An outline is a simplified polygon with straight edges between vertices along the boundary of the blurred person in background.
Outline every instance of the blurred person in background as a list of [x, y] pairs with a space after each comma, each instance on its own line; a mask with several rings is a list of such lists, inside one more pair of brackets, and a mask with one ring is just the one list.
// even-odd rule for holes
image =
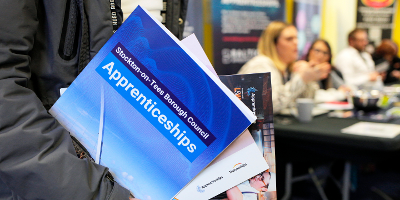
[[376, 49], [375, 53], [372, 56], [376, 66], [376, 70], [382, 73], [383, 74], [385, 74], [384, 78], [384, 82], [385, 84], [398, 82], [400, 78], [400, 58], [397, 56], [398, 50], [396, 43], [389, 39], [384, 39], [381, 43]]
[[320, 39], [316, 39], [312, 44], [306, 55], [305, 60], [308, 61], [311, 66], [316, 66], [314, 65], [322, 64], [329, 65], [331, 71], [328, 77], [319, 81], [319, 85], [320, 89], [316, 92], [315, 96], [315, 100], [318, 102], [335, 101], [339, 100], [343, 100], [346, 98], [346, 94], [351, 91], [351, 88], [345, 85], [340, 72], [336, 70], [334, 66], [331, 66], [331, 62], [332, 56], [331, 49], [329, 44], [326, 40]]
[[375, 70], [375, 65], [373, 60], [370, 54], [364, 51], [369, 42], [368, 37], [366, 30], [357, 28], [350, 32], [348, 36], [348, 41], [349, 47], [346, 48], [339, 52], [335, 59], [335, 66], [342, 74], [346, 85], [352, 88], [357, 89], [370, 89], [377, 85], [382, 85], [382, 78], [380, 74]]
[[[311, 66], [315, 66], [317, 64], [325, 63], [331, 65], [332, 53], [331, 55], [331, 50], [330, 46], [328, 42], [322, 39], [316, 39], [311, 45], [306, 55], [305, 60], [310, 63]], [[333, 85], [332, 81], [329, 76], [325, 79], [323, 79], [319, 81], [319, 85], [321, 89], [327, 89], [333, 87]], [[336, 72], [336, 70], [331, 66], [331, 74]]]
[[[278, 113], [283, 109], [288, 108], [293, 101], [297, 98], [303, 97], [306, 98], [314, 98], [315, 91], [319, 88], [317, 81], [324, 79], [327, 77], [330, 71], [330, 65], [322, 64], [318, 64], [313, 67], [306, 61], [297, 61], [298, 52], [297, 45], [298, 41], [297, 36], [297, 30], [293, 25], [278, 21], [272, 21], [264, 30], [259, 40], [257, 48], [258, 52], [258, 55], [250, 60], [239, 70], [238, 74], [259, 73], [270, 72], [271, 74], [272, 97], [273, 105], [273, 112]], [[293, 72], [289, 69], [292, 65]]]

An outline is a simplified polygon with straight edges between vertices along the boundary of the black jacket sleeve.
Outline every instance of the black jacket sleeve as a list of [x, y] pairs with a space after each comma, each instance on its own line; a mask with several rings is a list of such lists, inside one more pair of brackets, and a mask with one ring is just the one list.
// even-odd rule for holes
[[93, 163], [85, 159], [79, 159], [76, 155], [69, 134], [54, 118], [49, 115], [39, 99], [33, 91], [28, 88], [28, 83], [31, 78], [30, 57], [38, 24], [37, 10], [38, 0], [14, 0], [10, 1], [1, 1], [0, 14], [0, 183], [0, 192], [8, 190], [23, 199], [62, 199], [69, 200], [74, 199], [78, 200], [95, 199], [128, 199], [129, 191], [106, 178], [107, 168]]

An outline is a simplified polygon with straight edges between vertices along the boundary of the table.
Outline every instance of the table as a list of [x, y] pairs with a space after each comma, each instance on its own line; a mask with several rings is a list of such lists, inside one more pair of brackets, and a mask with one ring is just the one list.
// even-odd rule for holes
[[[338, 118], [331, 118], [324, 114], [316, 117], [309, 123], [301, 123], [292, 117], [275, 116], [274, 124], [276, 137], [281, 137], [294, 140], [317, 143], [322, 143], [325, 145], [333, 145], [345, 148], [361, 149], [385, 151], [392, 151], [400, 149], [400, 135], [393, 139], [361, 136], [341, 133], [341, 129], [345, 128], [358, 122], [360, 122], [360, 120], [353, 118], [342, 119]], [[287, 119], [292, 122], [289, 124], [284, 124], [280, 123], [280, 119]], [[389, 123], [400, 124], [400, 120], [398, 119], [387, 122]]]
[[[342, 199], [346, 200], [349, 199], [350, 179], [350, 162], [372, 162], [390, 158], [399, 154], [400, 150], [400, 134], [392, 139], [354, 135], [341, 133], [341, 129], [361, 121], [354, 118], [343, 119], [335, 118], [330, 118], [326, 114], [316, 117], [309, 123], [300, 123], [295, 118], [286, 116], [274, 116], [274, 122], [276, 149], [276, 154], [277, 168], [293, 161], [302, 160], [302, 153], [307, 152], [307, 154], [312, 156], [309, 160], [322, 158], [329, 159], [342, 159], [347, 161], [344, 167], [342, 191]], [[392, 120], [387, 123], [400, 124], [400, 120]], [[286, 177], [287, 175], [288, 166], [286, 165]]]

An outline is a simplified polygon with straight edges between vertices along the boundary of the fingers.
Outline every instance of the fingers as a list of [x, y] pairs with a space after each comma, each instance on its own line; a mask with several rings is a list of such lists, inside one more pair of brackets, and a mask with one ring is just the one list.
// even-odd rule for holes
[[293, 65], [293, 71], [297, 72], [301, 72], [306, 70], [311, 67], [310, 66], [310, 65], [307, 61], [302, 60], [295, 62]]
[[314, 66], [318, 65], [318, 62], [316, 61], [310, 60], [312, 61], [309, 61], [310, 66], [314, 67]]
[[296, 72], [302, 74], [303, 79], [305, 82], [316, 81], [324, 79], [328, 77], [331, 70], [331, 65], [327, 62], [322, 63], [318, 64], [313, 67], [311, 62], [301, 61], [297, 61], [294, 65], [294, 69], [296, 69]]
[[319, 80], [324, 79], [328, 77], [331, 70], [331, 65], [329, 63], [325, 62], [320, 64], [319, 64], [314, 67], [317, 71], [319, 74]]
[[325, 79], [328, 77], [329, 73], [322, 73], [321, 77], [320, 75], [320, 80]]
[[379, 73], [377, 72], [374, 72], [370, 73], [370, 81], [376, 81], [378, 76], [379, 76]]
[[320, 64], [319, 64], [315, 66], [317, 68], [324, 71], [330, 72], [331, 68], [331, 65], [329, 63], [325, 62]]
[[392, 71], [391, 75], [394, 77], [399, 78], [400, 78], [400, 71], [396, 70]]
[[345, 85], [342, 85], [337, 89], [345, 93], [350, 92], [351, 92], [351, 88]]

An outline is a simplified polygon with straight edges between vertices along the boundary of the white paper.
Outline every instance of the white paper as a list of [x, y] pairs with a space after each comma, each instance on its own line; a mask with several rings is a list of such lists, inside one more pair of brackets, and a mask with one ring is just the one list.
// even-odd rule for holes
[[341, 104], [343, 103], [320, 103], [322, 104], [318, 104], [317, 107], [322, 109], [329, 110], [348, 110], [353, 109], [353, 104], [349, 103]]
[[341, 130], [342, 133], [352, 134], [357, 135], [374, 137], [387, 138], [393, 138], [397, 136], [400, 132], [400, 125], [383, 123], [363, 122], [359, 122], [357, 123], [352, 125], [348, 127]]
[[190, 35], [181, 41], [199, 60], [217, 77], [218, 77], [217, 73], [216, 72], [204, 51], [203, 51], [202, 47], [197, 38], [195, 35], [196, 34], [192, 34]]
[[[282, 115], [291, 116], [295, 115], [296, 116], [298, 115], [297, 110], [297, 108], [285, 108], [284, 110], [283, 108], [279, 114]], [[314, 107], [312, 111], [312, 115], [315, 116], [321, 115], [329, 112], [329, 110], [316, 107]]]

